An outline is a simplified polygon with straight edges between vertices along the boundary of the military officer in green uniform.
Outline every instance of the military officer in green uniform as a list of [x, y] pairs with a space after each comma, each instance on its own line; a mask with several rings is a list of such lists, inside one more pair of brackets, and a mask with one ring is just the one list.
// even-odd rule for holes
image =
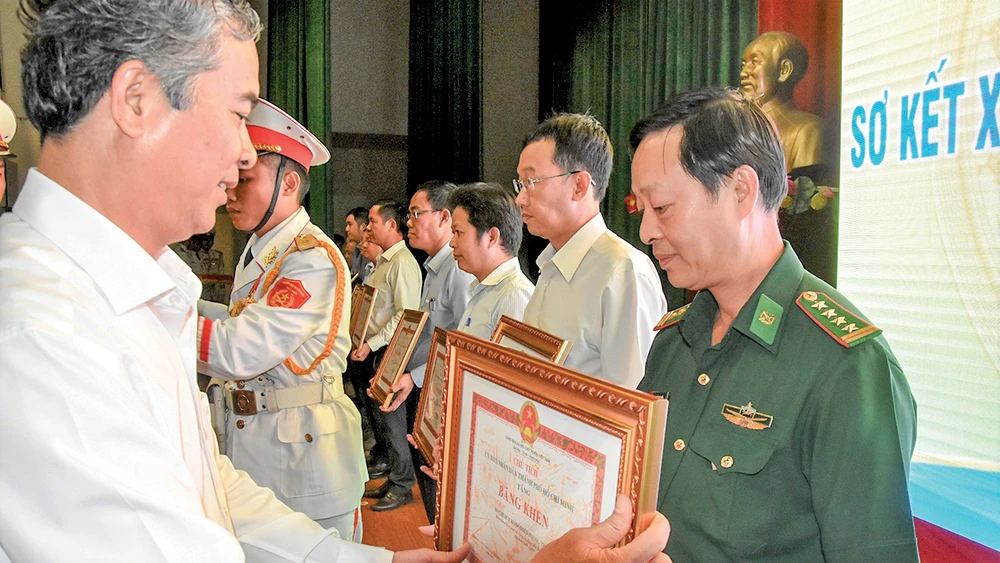
[[670, 405], [659, 486], [658, 510], [667, 516], [673, 529], [665, 552], [677, 561], [753, 561], [786, 562], [916, 561], [918, 557], [907, 488], [909, 463], [915, 442], [916, 408], [907, 381], [884, 336], [841, 293], [803, 269], [799, 260], [777, 229], [777, 210], [786, 190], [784, 155], [774, 126], [761, 110], [728, 90], [708, 89], [681, 94], [638, 123], [631, 132], [633, 193], [643, 214], [640, 233], [674, 286], [699, 290], [691, 304], [668, 313], [660, 323], [639, 389], [669, 395]]

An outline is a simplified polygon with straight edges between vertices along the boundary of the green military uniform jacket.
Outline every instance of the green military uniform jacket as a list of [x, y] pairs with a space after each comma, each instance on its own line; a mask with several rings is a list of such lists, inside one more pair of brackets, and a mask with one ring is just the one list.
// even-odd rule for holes
[[837, 562], [868, 561], [890, 562], [919, 560], [907, 489], [909, 463], [915, 442], [916, 407], [902, 370], [884, 338], [838, 291], [804, 270], [788, 243], [781, 257], [739, 313], [721, 342], [713, 347], [711, 337], [718, 306], [711, 292], [701, 291], [687, 309], [668, 313], [653, 344], [640, 390], [669, 394], [669, 410], [659, 488], [658, 510], [667, 515], [672, 529], [666, 552], [677, 563], [698, 561]]

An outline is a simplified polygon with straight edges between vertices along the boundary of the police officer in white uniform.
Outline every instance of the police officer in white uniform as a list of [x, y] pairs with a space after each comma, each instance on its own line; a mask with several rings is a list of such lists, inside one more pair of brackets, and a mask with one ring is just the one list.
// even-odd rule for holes
[[311, 220], [300, 203], [308, 188], [308, 168], [329, 161], [329, 152], [317, 138], [285, 112], [263, 99], [250, 114], [246, 126], [259, 159], [254, 167], [241, 171], [239, 184], [227, 191], [227, 209], [237, 229], [253, 231], [239, 262], [228, 309], [203, 301], [199, 305], [199, 371], [226, 381], [224, 396], [227, 406], [224, 444], [235, 468], [247, 471], [258, 484], [271, 488], [280, 500], [328, 528], [335, 527], [342, 537], [361, 542], [360, 501], [368, 476], [363, 453], [360, 414], [343, 390], [342, 376], [349, 347], [350, 277], [348, 267], [338, 248]]

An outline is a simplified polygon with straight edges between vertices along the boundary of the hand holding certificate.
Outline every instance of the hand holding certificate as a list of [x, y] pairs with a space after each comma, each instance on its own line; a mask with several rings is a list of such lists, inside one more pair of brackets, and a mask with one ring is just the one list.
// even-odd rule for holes
[[666, 417], [666, 400], [621, 387], [464, 334], [447, 334], [447, 370], [444, 403], [444, 452], [438, 500], [437, 539], [439, 549], [453, 549], [467, 540], [473, 545], [472, 562], [528, 561], [546, 545], [573, 528], [590, 527], [611, 515], [618, 492], [626, 494], [637, 509], [624, 540], [629, 541], [650, 522], [642, 516], [653, 513]]

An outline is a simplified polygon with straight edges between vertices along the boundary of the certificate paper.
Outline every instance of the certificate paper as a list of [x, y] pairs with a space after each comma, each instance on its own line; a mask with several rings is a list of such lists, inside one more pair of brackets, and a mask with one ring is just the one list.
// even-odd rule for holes
[[[464, 512], [464, 541], [470, 541], [474, 549], [473, 561], [527, 561], [546, 544], [574, 527], [589, 526], [601, 520], [607, 456], [540, 423], [536, 404], [526, 400], [519, 413], [476, 393], [472, 399], [471, 442]], [[488, 528], [488, 533], [478, 533]]]
[[430, 466], [434, 464], [432, 454], [435, 442], [440, 434], [441, 428], [443, 389], [447, 365], [446, 356], [446, 331], [435, 326], [426, 367], [424, 386], [422, 391], [414, 424], [413, 433], [414, 440]]
[[467, 540], [473, 546], [470, 560], [478, 563], [527, 562], [544, 546], [573, 528], [593, 525], [612, 514], [617, 494], [627, 494], [636, 510], [625, 543], [642, 531], [643, 516], [655, 510], [667, 406], [666, 400], [631, 389], [627, 389], [469, 335], [448, 332], [443, 407], [443, 448], [435, 530], [438, 549], [453, 550]]

